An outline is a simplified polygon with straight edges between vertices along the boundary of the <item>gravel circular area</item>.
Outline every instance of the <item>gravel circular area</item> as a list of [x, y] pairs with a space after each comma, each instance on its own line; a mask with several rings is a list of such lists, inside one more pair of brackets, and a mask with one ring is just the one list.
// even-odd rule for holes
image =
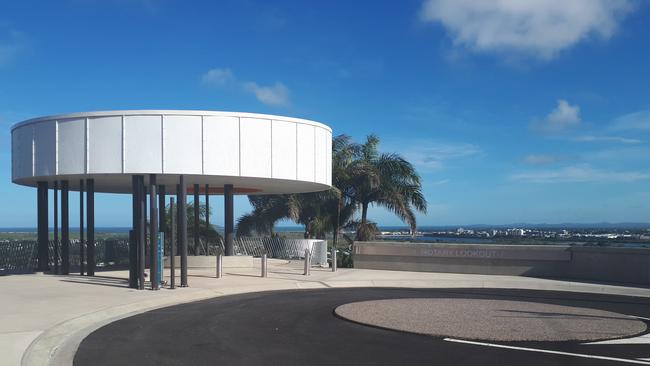
[[355, 302], [342, 305], [335, 308], [335, 313], [342, 318], [363, 324], [402, 331], [435, 336], [480, 340], [504, 341], [591, 341], [626, 337], [645, 332], [647, 328], [645, 322], [618, 313], [586, 308], [520, 301], [478, 299], [424, 298], [404, 298]]

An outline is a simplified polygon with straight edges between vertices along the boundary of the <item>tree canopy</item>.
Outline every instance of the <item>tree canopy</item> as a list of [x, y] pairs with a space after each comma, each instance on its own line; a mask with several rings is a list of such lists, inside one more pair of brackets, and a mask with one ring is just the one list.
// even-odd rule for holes
[[[289, 219], [298, 224], [304, 225], [306, 237], [324, 238], [327, 232], [332, 232], [335, 246], [342, 227], [356, 230], [356, 240], [371, 240], [377, 231], [376, 224], [368, 220], [368, 208], [372, 205], [383, 207], [394, 213], [414, 231], [417, 226], [415, 212], [426, 213], [427, 203], [422, 192], [420, 176], [412, 165], [398, 154], [392, 153], [380, 153], [379, 148], [379, 137], [370, 134], [363, 144], [354, 143], [348, 135], [340, 135], [333, 138], [332, 151], [332, 189], [322, 192], [299, 194], [259, 196], [248, 196], [254, 211], [239, 218], [237, 228], [237, 235], [247, 235], [254, 232], [260, 235], [274, 235], [274, 226], [280, 220]], [[359, 211], [361, 217], [355, 220]]]

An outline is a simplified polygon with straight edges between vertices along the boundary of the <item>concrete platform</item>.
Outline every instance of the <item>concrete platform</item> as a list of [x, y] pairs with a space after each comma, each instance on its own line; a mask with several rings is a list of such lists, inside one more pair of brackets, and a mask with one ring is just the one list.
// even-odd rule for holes
[[329, 269], [313, 268], [309, 277], [302, 275], [303, 262], [269, 262], [269, 278], [260, 278], [259, 261], [254, 261], [253, 267], [225, 269], [225, 278], [215, 279], [214, 268], [194, 268], [189, 271], [189, 288], [184, 288], [140, 291], [127, 288], [128, 271], [99, 272], [95, 278], [75, 275], [61, 276], [32, 274], [0, 277], [0, 351], [4, 355], [0, 360], [0, 365], [70, 365], [75, 351], [80, 341], [92, 331], [115, 320], [162, 307], [225, 295], [274, 290], [352, 287], [463, 288], [533, 289], [650, 297], [650, 289], [509, 276], [471, 275], [458, 274], [347, 269], [332, 273]]

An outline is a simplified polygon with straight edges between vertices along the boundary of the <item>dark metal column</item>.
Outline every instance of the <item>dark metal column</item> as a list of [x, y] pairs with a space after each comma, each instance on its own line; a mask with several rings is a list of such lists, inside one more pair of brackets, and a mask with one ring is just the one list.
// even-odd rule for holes
[[61, 252], [62, 260], [62, 274], [67, 275], [70, 273], [70, 257], [69, 246], [70, 242], [69, 233], [69, 183], [67, 180], [61, 182], [61, 226], [62, 248], [62, 254]]
[[159, 232], [166, 232], [167, 227], [166, 222], [166, 213], [165, 206], [166, 190], [165, 185], [158, 185], [158, 212]]
[[208, 255], [209, 244], [209, 240], [208, 240], [210, 233], [210, 216], [209, 195], [209, 184], [205, 184], [205, 196], [206, 224], [206, 250], [205, 255]]
[[38, 250], [38, 254], [37, 271], [42, 272], [46, 271], [48, 268], [49, 255], [48, 250], [49, 230], [48, 225], [48, 183], [39, 181], [37, 184], [37, 229], [38, 234], [37, 236], [38, 240], [37, 244]]
[[87, 206], [86, 210], [87, 218], [87, 242], [88, 240], [87, 249], [87, 272], [88, 276], [95, 276], [95, 237], [94, 192], [94, 179], [87, 179], [86, 183], [87, 189], [86, 193], [87, 199]]
[[145, 258], [145, 267], [150, 269], [152, 258], [151, 244], [147, 228], [150, 223], [149, 218], [149, 214], [147, 201], [148, 197], [147, 189], [148, 185], [147, 184], [144, 175], [142, 179], [143, 185], [143, 193], [142, 200], [144, 203], [143, 213], [144, 219], [144, 224], [143, 229], [145, 237], [145, 253], [148, 257], [148, 263], [149, 267], [147, 267], [147, 261]]
[[233, 185], [227, 183], [224, 187], [224, 210], [225, 208], [224, 217], [225, 241], [225, 255], [230, 256], [234, 255], [234, 208], [233, 210], [234, 196], [233, 198], [234, 190]]
[[186, 200], [187, 187], [185, 182], [185, 178], [182, 174], [180, 177], [180, 194], [178, 200], [179, 220], [180, 228], [181, 264], [181, 287], [188, 287], [187, 278], [187, 219]]
[[138, 177], [134, 175], [132, 178], [132, 229], [129, 236], [129, 288], [138, 288], [138, 248], [137, 244], [139, 219], [138, 212], [139, 203], [137, 194], [138, 192]]
[[199, 190], [199, 184], [193, 184], [193, 197], [194, 219], [193, 227], [194, 231], [194, 256], [199, 254], [198, 250], [200, 245], [199, 231], [200, 227], [199, 228], [200, 204], [199, 199], [200, 195]]
[[138, 222], [139, 220], [138, 229], [138, 261], [139, 281], [138, 288], [143, 291], [145, 287], [145, 253], [146, 237], [145, 233], [146, 229], [146, 219], [145, 215], [146, 209], [146, 199], [144, 183], [144, 176], [138, 176]]
[[156, 174], [149, 174], [150, 214], [150, 248], [151, 252], [150, 275], [151, 286], [152, 290], [159, 290], [158, 273], [158, 222], [157, 195]]
[[170, 199], [170, 226], [171, 231], [169, 241], [170, 239], [170, 289], [175, 289], [175, 264], [176, 248], [177, 240], [176, 236], [177, 232], [176, 227], [176, 209], [174, 203], [174, 199], [172, 196]]
[[85, 256], [84, 233], [84, 195], [83, 197], [84, 191], [84, 181], [80, 179], [80, 186], [79, 190], [80, 196], [79, 200], [80, 204], [80, 213], [79, 218], [80, 216], [79, 223], [80, 221], [79, 227], [80, 247], [79, 251], [80, 255], [80, 275], [84, 275], [85, 271], [84, 263], [85, 261]]
[[59, 261], [59, 237], [58, 214], [58, 181], [54, 181], [54, 193], [53, 197], [54, 205], [53, 209], [54, 231], [54, 251], [53, 255], [54, 271], [55, 274], [60, 274]]

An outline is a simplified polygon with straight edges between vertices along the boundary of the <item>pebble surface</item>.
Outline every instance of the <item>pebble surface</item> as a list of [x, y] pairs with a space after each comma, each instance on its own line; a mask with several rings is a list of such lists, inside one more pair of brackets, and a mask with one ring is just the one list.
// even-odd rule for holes
[[364, 324], [385, 328], [440, 337], [495, 341], [591, 341], [627, 337], [644, 332], [648, 329], [643, 321], [623, 314], [593, 309], [531, 302], [481, 299], [407, 298], [356, 302], [342, 305], [335, 309], [335, 313], [342, 318]]

